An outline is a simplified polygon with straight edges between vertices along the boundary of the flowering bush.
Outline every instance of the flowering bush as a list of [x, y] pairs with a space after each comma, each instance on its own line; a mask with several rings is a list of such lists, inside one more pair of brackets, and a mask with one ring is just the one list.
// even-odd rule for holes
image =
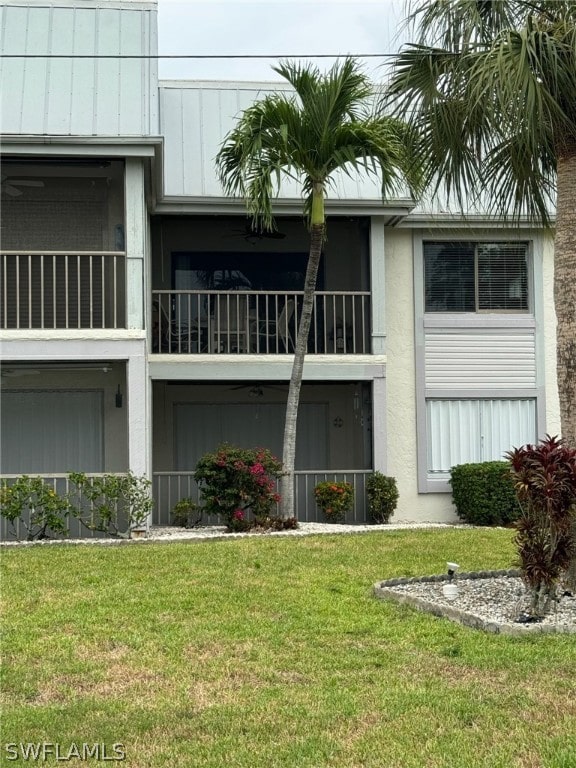
[[197, 465], [194, 477], [201, 488], [205, 511], [222, 517], [230, 530], [242, 531], [258, 525], [258, 521], [271, 516], [271, 511], [280, 499], [276, 491], [276, 481], [282, 474], [282, 465], [268, 450], [259, 448], [245, 449], [224, 444], [218, 448], [216, 452], [207, 454], [201, 458]]
[[40, 477], [29, 477], [24, 475], [11, 484], [4, 482], [0, 487], [0, 514], [10, 522], [16, 535], [18, 535], [18, 521], [26, 531], [28, 540], [48, 538], [50, 533], [61, 537], [68, 534], [67, 523], [66, 519], [70, 512], [71, 506], [67, 497], [59, 495], [53, 488]]
[[327, 520], [334, 522], [340, 521], [344, 519], [346, 512], [352, 508], [354, 500], [354, 489], [351, 483], [345, 482], [336, 482], [326, 481], [318, 484], [315, 488], [314, 492], [316, 503], [322, 510]]

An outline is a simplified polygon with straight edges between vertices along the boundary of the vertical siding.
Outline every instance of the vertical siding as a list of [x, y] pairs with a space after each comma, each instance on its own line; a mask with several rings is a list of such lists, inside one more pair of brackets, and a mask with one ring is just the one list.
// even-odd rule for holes
[[[273, 89], [272, 83], [261, 88], [254, 84], [216, 84], [212, 85], [184, 83], [160, 85], [160, 129], [165, 138], [165, 157], [164, 172], [165, 194], [169, 196], [222, 196], [222, 190], [216, 177], [215, 158], [225, 136], [233, 127], [239, 114], [257, 100]], [[336, 199], [380, 199], [379, 180], [361, 171], [350, 176], [344, 173], [336, 174], [328, 195]], [[298, 184], [286, 182], [283, 186], [281, 197], [299, 199], [301, 192]]]
[[428, 470], [433, 473], [446, 473], [453, 465], [501, 459], [508, 450], [536, 440], [536, 400], [532, 398], [521, 399], [427, 400], [428, 453]]
[[156, 10], [153, 4], [142, 3], [137, 6], [88, 7], [71, 0], [69, 6], [4, 6], [1, 10], [1, 44], [3, 53], [47, 54], [46, 58], [3, 59], [0, 63], [0, 88], [2, 92], [1, 132], [7, 134], [84, 135], [148, 135], [158, 133], [157, 80], [157, 61], [147, 59], [96, 59], [50, 58], [50, 55], [153, 55], [157, 53]]

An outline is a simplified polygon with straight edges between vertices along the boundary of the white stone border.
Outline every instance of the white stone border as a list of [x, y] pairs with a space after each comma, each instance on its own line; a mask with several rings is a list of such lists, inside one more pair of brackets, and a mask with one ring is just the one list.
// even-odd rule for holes
[[[469, 627], [490, 633], [514, 636], [522, 636], [528, 634], [576, 634], [576, 625], [572, 626], [568, 625], [506, 623], [485, 619], [477, 615], [458, 608], [430, 601], [417, 596], [398, 591], [393, 588], [400, 585], [444, 582], [450, 579], [447, 573], [434, 576], [391, 579], [376, 583], [373, 588], [374, 594], [379, 599], [390, 600], [400, 604], [406, 604], [420, 611], [442, 617]], [[520, 571], [516, 569], [507, 570], [483, 571], [458, 574], [458, 580], [503, 577], [520, 577]]]

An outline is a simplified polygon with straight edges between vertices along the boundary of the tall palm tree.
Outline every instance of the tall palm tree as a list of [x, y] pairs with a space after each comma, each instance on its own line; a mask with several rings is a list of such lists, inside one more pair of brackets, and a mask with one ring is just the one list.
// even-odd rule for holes
[[575, 0], [427, 0], [416, 5], [408, 20], [415, 26], [417, 42], [402, 49], [395, 60], [387, 92], [386, 104], [394, 104], [396, 115], [405, 116], [422, 137], [428, 162], [427, 172], [434, 185], [443, 185], [461, 204], [475, 197], [475, 190], [499, 215], [527, 218], [550, 226], [555, 202], [554, 296], [557, 321], [557, 370], [562, 434], [566, 441], [576, 447], [576, 5]]
[[283, 517], [294, 516], [294, 473], [297, 413], [319, 264], [326, 232], [325, 197], [337, 171], [348, 173], [361, 169], [380, 176], [383, 196], [394, 194], [405, 180], [413, 188], [418, 179], [418, 168], [411, 158], [411, 136], [402, 120], [371, 114], [372, 86], [354, 59], [348, 58], [324, 74], [313, 66], [284, 63], [273, 69], [292, 85], [293, 91], [271, 93], [244, 110], [234, 128], [225, 138], [217, 157], [217, 168], [225, 193], [244, 198], [255, 229], [274, 229], [273, 197], [279, 193], [282, 180], [293, 179], [302, 186], [303, 212], [309, 226], [310, 244], [303, 299], [287, 402], [282, 456], [284, 471], [281, 488], [281, 506]]

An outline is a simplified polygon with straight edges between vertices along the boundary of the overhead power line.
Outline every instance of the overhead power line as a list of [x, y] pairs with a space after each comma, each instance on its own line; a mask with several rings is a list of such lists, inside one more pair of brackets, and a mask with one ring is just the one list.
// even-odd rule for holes
[[191, 59], [199, 60], [222, 59], [305, 59], [340, 58], [347, 56], [354, 58], [378, 58], [395, 57], [397, 53], [389, 53], [327, 54], [213, 54], [208, 55], [168, 54], [149, 55], [137, 54], [78, 54], [28, 53], [16, 53], [0, 54], [0, 58], [38, 58], [61, 59], [134, 59], [149, 60], [172, 59]]

